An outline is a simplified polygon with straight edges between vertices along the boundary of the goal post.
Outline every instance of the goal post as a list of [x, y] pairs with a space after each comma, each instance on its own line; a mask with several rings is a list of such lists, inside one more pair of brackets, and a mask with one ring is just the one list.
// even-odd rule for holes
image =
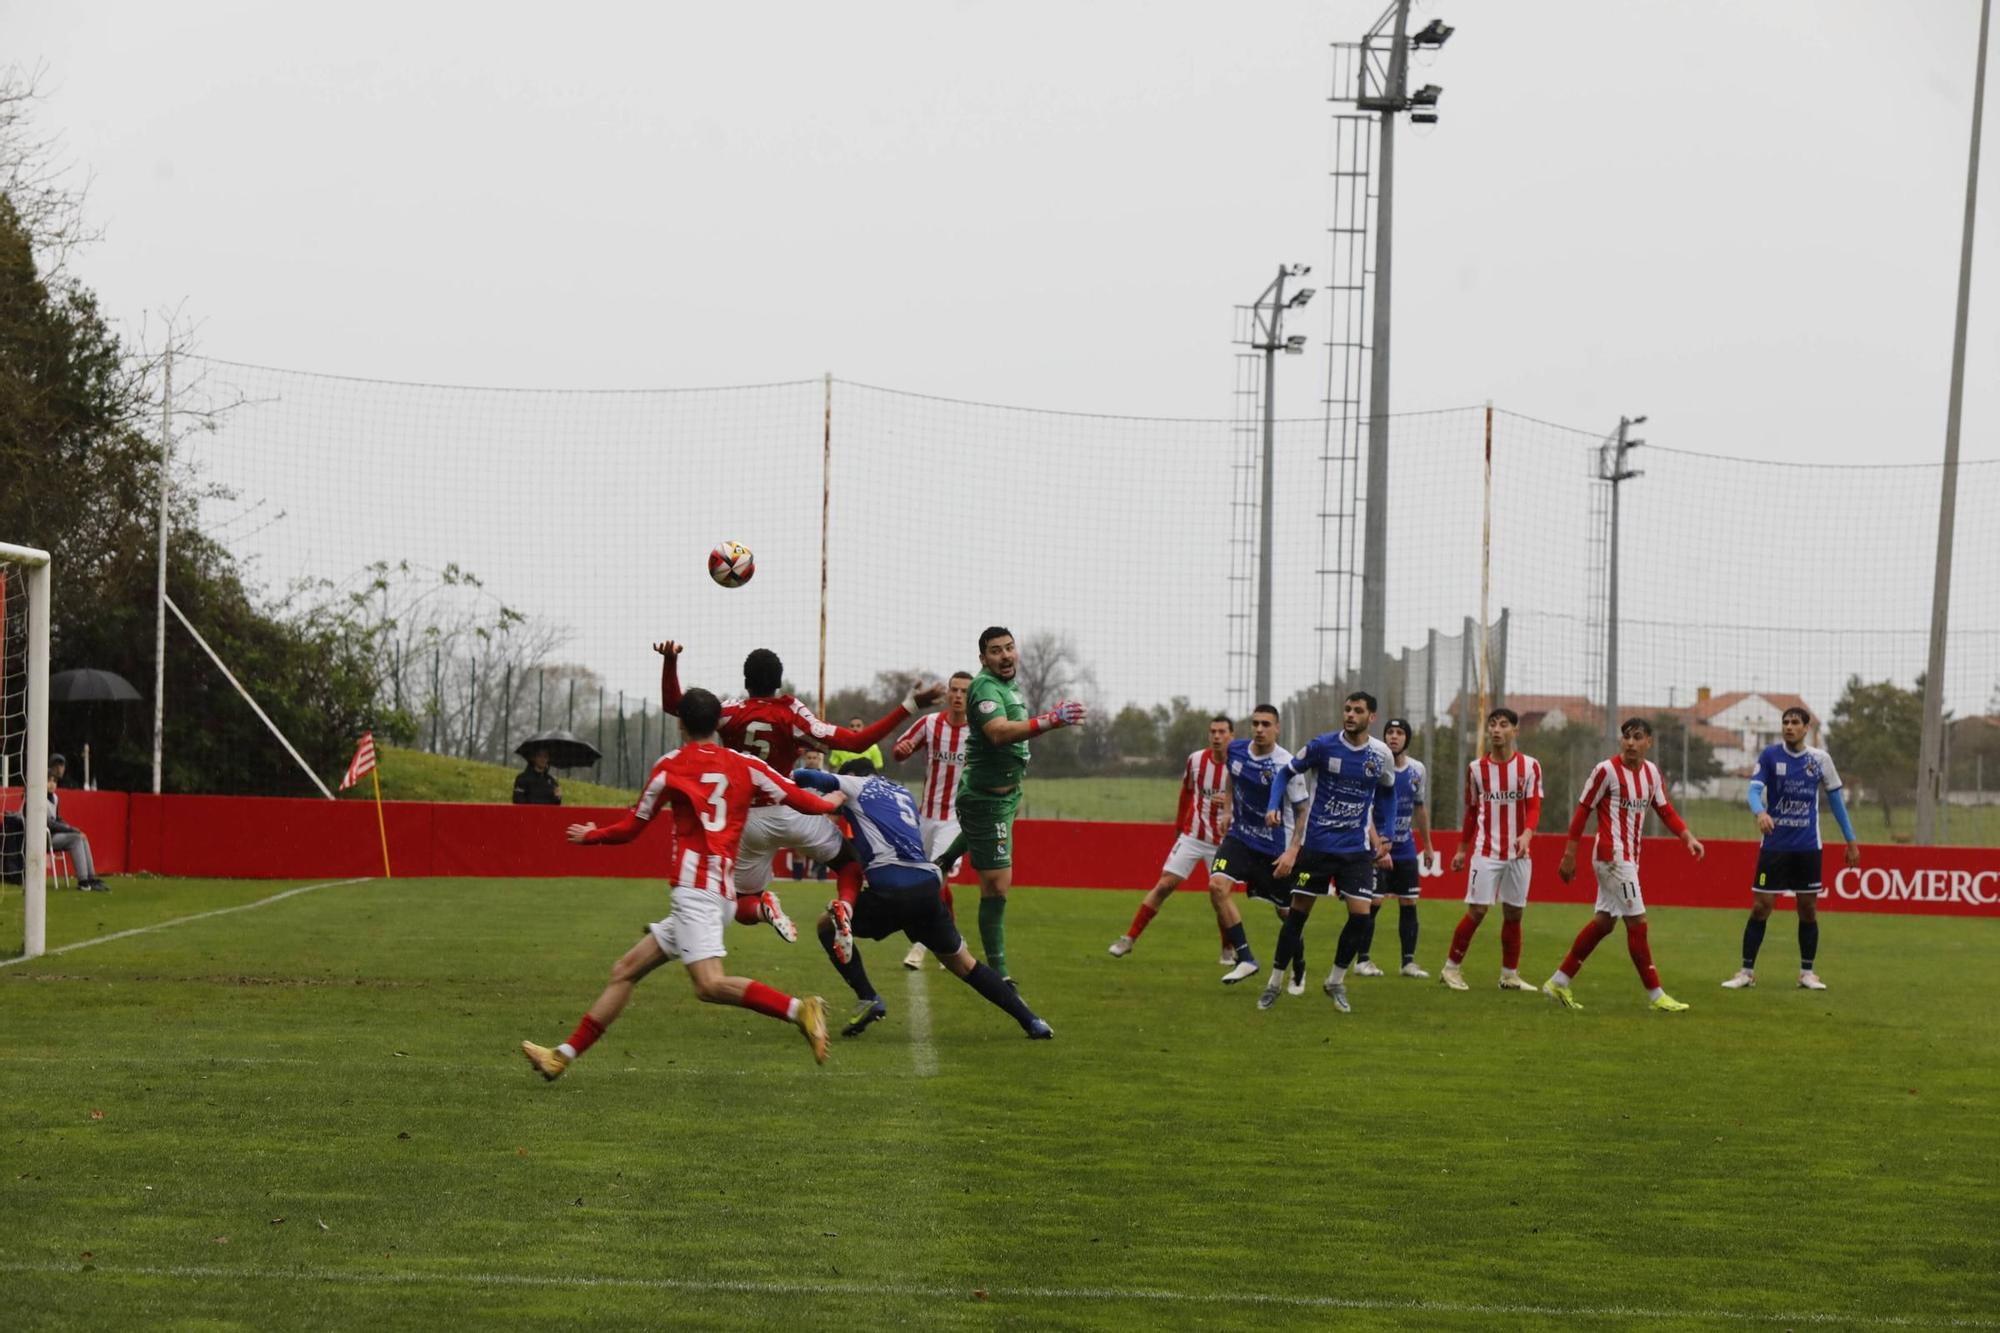
[[6, 802], [10, 812], [17, 812], [21, 821], [20, 861], [24, 896], [24, 957], [38, 957], [46, 951], [47, 806], [49, 651], [51, 569], [49, 554], [39, 549], [0, 543], [0, 791], [20, 785], [20, 803]]

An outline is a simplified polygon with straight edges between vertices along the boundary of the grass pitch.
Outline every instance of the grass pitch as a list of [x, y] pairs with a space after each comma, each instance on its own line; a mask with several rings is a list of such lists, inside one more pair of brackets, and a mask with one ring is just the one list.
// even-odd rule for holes
[[[551, 1323], [695, 1327], [1445, 1327], [2000, 1326], [2000, 1040], [1993, 1020], [1994, 922], [1825, 914], [1822, 995], [1793, 991], [1790, 917], [1773, 925], [1760, 989], [1722, 993], [1742, 923], [1737, 912], [1657, 911], [1652, 934], [1669, 990], [1696, 1006], [1679, 1017], [1649, 1014], [1619, 940], [1606, 941], [1577, 982], [1585, 1013], [1495, 989], [1496, 922], [1474, 944], [1469, 995], [1398, 977], [1352, 983], [1356, 1013], [1339, 1017], [1318, 990], [1335, 933], [1331, 916], [1308, 931], [1312, 993], [1257, 1013], [1254, 986], [1220, 988], [1212, 919], [1199, 896], [1176, 899], [1126, 960], [1106, 957], [1138, 894], [1021, 890], [1009, 915], [1010, 962], [1059, 1038], [1035, 1044], [948, 974], [902, 972], [899, 945], [864, 948], [892, 1017], [815, 1068], [798, 1034], [763, 1017], [696, 1004], [677, 968], [654, 975], [610, 1035], [559, 1083], [543, 1085], [514, 1052], [519, 1039], [560, 1040], [663, 894], [639, 881], [411, 881], [333, 886], [0, 969], [0, 1259], [11, 1327], [328, 1327]], [[51, 947], [266, 899], [294, 885], [120, 880], [114, 895], [51, 897]], [[761, 929], [731, 928], [733, 970], [847, 1003], [822, 955]], [[1531, 909], [1524, 972], [1546, 976], [1584, 916], [1581, 906]], [[1457, 907], [1426, 905], [1421, 961], [1434, 971]], [[19, 939], [19, 892], [0, 905], [0, 945]], [[1254, 944], [1268, 957], [1274, 923], [1251, 912]], [[786, 893], [802, 920], [826, 893]]]

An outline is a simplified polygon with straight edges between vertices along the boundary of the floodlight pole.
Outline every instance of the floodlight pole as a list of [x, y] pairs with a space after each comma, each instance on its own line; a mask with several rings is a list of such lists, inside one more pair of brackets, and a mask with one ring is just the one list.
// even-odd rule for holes
[[1937, 838], [1939, 806], [1949, 787], [1945, 766], [1943, 710], [1950, 585], [1970, 293], [1983, 106], [1992, 0], [1982, 0], [1976, 69], [1944, 457], [1938, 518], [1937, 549], [1920, 741], [1915, 836], [1919, 845], [1932, 845]]
[[1634, 418], [1622, 417], [1614, 435], [1600, 447], [1599, 476], [1611, 486], [1606, 622], [1605, 731], [1608, 746], [1615, 751], [1619, 745], [1618, 698], [1618, 663], [1619, 659], [1621, 488], [1623, 482], [1642, 476], [1642, 472], [1629, 469], [1625, 463], [1629, 451], [1646, 443], [1629, 437], [1630, 427], [1645, 421], [1645, 416]]
[[1386, 661], [1387, 512], [1390, 453], [1392, 301], [1395, 125], [1399, 117], [1408, 113], [1414, 123], [1435, 124], [1440, 87], [1427, 84], [1412, 94], [1408, 79], [1408, 57], [1412, 48], [1436, 51], [1455, 30], [1437, 18], [1413, 35], [1408, 30], [1411, 0], [1393, 0], [1358, 44], [1336, 44], [1353, 73], [1352, 92], [1342, 91], [1337, 73], [1334, 101], [1351, 101], [1358, 111], [1377, 113], [1379, 146], [1375, 181], [1374, 268], [1369, 355], [1367, 455], [1364, 477], [1360, 649], [1356, 666], [1363, 679], [1376, 680], [1384, 674]]
[[[1280, 266], [1272, 283], [1266, 287], [1251, 309], [1250, 346], [1264, 355], [1264, 379], [1261, 454], [1258, 575], [1255, 664], [1255, 704], [1272, 700], [1273, 528], [1275, 457], [1275, 357], [1281, 352], [1301, 353], [1304, 339], [1288, 340], [1283, 332], [1283, 315], [1286, 308], [1285, 285], [1287, 278], [1302, 276], [1310, 269], [1305, 265]], [[1311, 289], [1306, 287], [1296, 299], [1303, 303]]]
[[1387, 84], [1379, 114], [1378, 186], [1369, 401], [1369, 421], [1363, 542], [1362, 617], [1359, 669], [1363, 680], [1377, 681], [1382, 673], [1386, 641], [1386, 564], [1391, 348], [1391, 301], [1394, 177], [1394, 134], [1396, 121], [1407, 103], [1407, 28], [1410, 0], [1396, 0]]

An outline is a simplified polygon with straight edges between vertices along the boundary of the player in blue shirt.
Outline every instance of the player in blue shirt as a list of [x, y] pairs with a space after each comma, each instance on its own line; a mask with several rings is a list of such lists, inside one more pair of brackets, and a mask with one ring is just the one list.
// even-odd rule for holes
[[[1312, 790], [1307, 819], [1295, 822], [1289, 845], [1272, 866], [1280, 880], [1290, 875], [1291, 908], [1277, 941], [1272, 976], [1257, 1004], [1267, 1010], [1276, 1002], [1280, 982], [1302, 944], [1302, 933], [1316, 898], [1337, 893], [1346, 902], [1349, 916], [1338, 940], [1335, 965], [1324, 988], [1342, 1013], [1351, 1011], [1344, 984], [1347, 968], [1358, 951], [1365, 919], [1372, 909], [1375, 869], [1391, 866], [1388, 836], [1392, 828], [1395, 785], [1395, 761], [1386, 744], [1368, 734], [1377, 707], [1374, 696], [1357, 690], [1343, 701], [1342, 730], [1317, 736], [1285, 766], [1291, 772], [1311, 775]], [[1280, 822], [1279, 791], [1275, 787], [1268, 798], [1266, 823], [1273, 828]]]
[[[1279, 884], [1272, 865], [1286, 849], [1295, 820], [1303, 817], [1309, 789], [1304, 779], [1287, 768], [1293, 756], [1277, 742], [1280, 717], [1273, 704], [1259, 704], [1250, 715], [1251, 739], [1231, 741], [1226, 751], [1224, 784], [1230, 822], [1211, 865], [1210, 891], [1234, 956], [1233, 968], [1221, 978], [1223, 984], [1236, 984], [1261, 970], [1248, 944], [1244, 924], [1231, 896], [1237, 886], [1287, 912], [1290, 896]], [[1286, 791], [1280, 824], [1273, 826], [1265, 821], [1274, 785]]]
[[[1390, 869], [1376, 873], [1376, 908], [1389, 896], [1399, 900], [1399, 935], [1402, 957], [1401, 976], [1422, 979], [1430, 975], [1415, 962], [1419, 930], [1417, 905], [1421, 888], [1421, 871], [1424, 860], [1434, 857], [1428, 801], [1428, 775], [1426, 766], [1406, 751], [1414, 733], [1407, 719], [1392, 718], [1384, 725], [1383, 740], [1395, 758], [1395, 800]], [[1384, 975], [1370, 957], [1379, 909], [1367, 915], [1362, 942], [1353, 971], [1360, 976]]]
[[[1016, 1020], [1031, 1039], [1053, 1038], [1053, 1028], [1035, 1014], [997, 971], [971, 957], [942, 898], [942, 871], [924, 854], [918, 807], [904, 786], [875, 776], [873, 763], [858, 757], [841, 766], [838, 774], [803, 768], [793, 774], [799, 786], [822, 792], [844, 791], [852, 860], [838, 871], [843, 883], [856, 891], [850, 931], [857, 937], [878, 940], [900, 931], [912, 942], [925, 945], [946, 968]], [[858, 947], [850, 947], [843, 963], [834, 947], [835, 929], [831, 914], [822, 914], [816, 927], [824, 950], [861, 1002], [842, 1034], [853, 1038], [887, 1015], [887, 1008], [863, 969]]]
[[1794, 894], [1797, 906], [1800, 959], [1799, 987], [1815, 991], [1827, 988], [1814, 970], [1819, 932], [1816, 909], [1822, 886], [1822, 845], [1819, 826], [1819, 794], [1822, 790], [1846, 841], [1845, 862], [1850, 868], [1860, 863], [1860, 850], [1841, 791], [1843, 784], [1828, 752], [1805, 744], [1812, 717], [1803, 706], [1787, 707], [1781, 718], [1782, 743], [1769, 746], [1760, 755], [1747, 797], [1763, 836], [1753, 893], [1753, 908], [1743, 936], [1741, 970], [1721, 984], [1730, 990], [1755, 986], [1755, 964], [1778, 894]]

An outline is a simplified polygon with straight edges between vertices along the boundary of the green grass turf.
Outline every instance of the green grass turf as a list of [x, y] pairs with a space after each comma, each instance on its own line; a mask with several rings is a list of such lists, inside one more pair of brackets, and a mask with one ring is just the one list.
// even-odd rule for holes
[[[343, 886], [0, 969], [0, 1261], [11, 1327], [428, 1327], [528, 1322], [671, 1327], [1163, 1327], [1680, 1328], [1884, 1324], [2000, 1326], [1999, 1039], [1990, 1013], [2000, 935], [1991, 921], [1825, 915], [1822, 995], [1793, 990], [1790, 917], [1771, 930], [1763, 988], [1725, 994], [1742, 921], [1738, 912], [1656, 911], [1652, 933], [1669, 988], [1695, 1007], [1679, 1017], [1648, 1014], [1619, 940], [1606, 942], [1577, 982], [1585, 1013], [1493, 989], [1498, 930], [1490, 922], [1467, 961], [1472, 993], [1396, 978], [1354, 982], [1355, 1014], [1341, 1018], [1317, 990], [1335, 934], [1328, 920], [1309, 931], [1313, 992], [1257, 1013], [1254, 987], [1220, 988], [1212, 920], [1199, 896], [1174, 900], [1128, 959], [1105, 956], [1137, 894], [1019, 890], [1010, 913], [1010, 962], [1059, 1039], [1033, 1044], [958, 981], [928, 969], [929, 1059], [916, 1041], [900, 944], [866, 947], [892, 1017], [815, 1068], [796, 1032], [752, 1013], [698, 1006], [676, 968], [650, 978], [612, 1033], [559, 1083], [545, 1086], [516, 1054], [519, 1039], [560, 1040], [663, 895], [642, 881], [414, 881]], [[113, 895], [51, 898], [53, 945], [257, 898], [290, 886], [118, 880]], [[790, 991], [840, 991], [822, 955], [759, 928], [731, 928], [733, 968]], [[1545, 976], [1585, 915], [1581, 906], [1531, 910], [1524, 971]], [[1457, 907], [1427, 904], [1421, 960], [1434, 969]], [[0, 911], [0, 944], [19, 937], [19, 893]], [[1248, 916], [1260, 951], [1275, 931], [1261, 907]], [[826, 890], [785, 894], [802, 918]]]
[[[384, 746], [380, 752], [379, 772], [383, 800], [485, 803], [507, 804], [512, 801], [513, 783], [521, 765], [498, 765], [411, 749]], [[582, 772], [569, 776], [557, 770], [564, 804], [574, 806], [618, 806], [632, 804], [638, 792], [585, 780]], [[340, 794], [341, 799], [371, 801], [374, 795], [370, 780], [365, 779]]]

